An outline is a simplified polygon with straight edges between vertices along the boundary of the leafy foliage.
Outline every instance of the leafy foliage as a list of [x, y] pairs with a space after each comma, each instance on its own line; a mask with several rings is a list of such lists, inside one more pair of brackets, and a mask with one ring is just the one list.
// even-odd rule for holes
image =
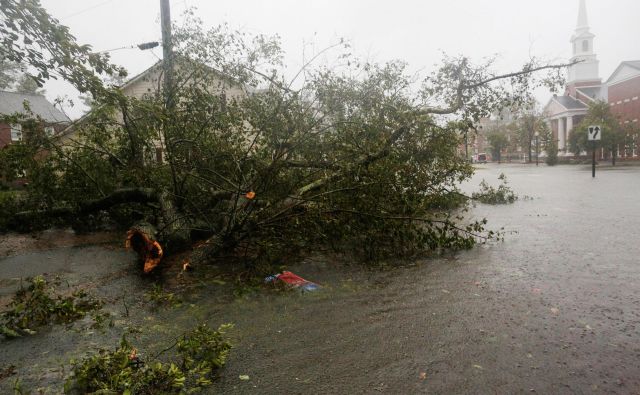
[[555, 166], [558, 162], [558, 142], [554, 139], [553, 134], [549, 129], [542, 140], [544, 144], [544, 149], [547, 155], [545, 159], [546, 164], [550, 166]]
[[94, 53], [89, 45], [78, 45], [67, 27], [61, 24], [47, 13], [38, 0], [0, 0], [0, 56], [10, 62], [29, 65], [36, 71], [31, 77], [40, 87], [47, 79], [60, 77], [71, 83], [81, 92], [88, 92], [96, 93], [103, 91], [101, 82], [96, 74], [126, 75], [125, 70], [110, 64], [108, 55]]
[[514, 203], [518, 198], [514, 191], [508, 185], [507, 178], [505, 174], [502, 172], [498, 178], [501, 182], [497, 189], [487, 183], [486, 180], [482, 180], [480, 187], [480, 191], [472, 193], [472, 198], [482, 203], [495, 205], [498, 204], [507, 204]]
[[15, 191], [4, 191], [0, 190], [0, 232], [8, 229], [10, 224], [10, 219], [17, 210], [20, 204], [19, 201], [19, 194]]
[[504, 149], [508, 146], [509, 142], [506, 135], [498, 131], [494, 131], [494, 132], [487, 134], [487, 139], [491, 147], [492, 157], [500, 162], [501, 160], [501, 154]]
[[203, 324], [180, 337], [175, 345], [177, 349], [177, 360], [169, 362], [162, 362], [155, 360], [143, 361], [137, 350], [124, 337], [121, 341], [119, 347], [112, 351], [102, 349], [96, 354], [88, 356], [81, 360], [72, 361], [72, 373], [65, 385], [65, 393], [113, 393], [130, 394], [191, 393], [202, 389], [212, 384], [213, 375], [224, 366], [231, 347], [225, 335], [232, 325], [224, 324], [216, 331]]
[[30, 280], [30, 284], [27, 288], [21, 287], [12, 300], [7, 311], [2, 312], [1, 318], [0, 331], [6, 338], [18, 337], [24, 334], [33, 334], [37, 328], [52, 323], [69, 323], [84, 317], [89, 312], [97, 310], [102, 306], [102, 302], [91, 297], [84, 290], [79, 290], [68, 296], [54, 295], [52, 288], [42, 276], [38, 276]]
[[154, 284], [151, 289], [144, 294], [145, 299], [154, 304], [155, 307], [164, 306], [175, 306], [181, 304], [181, 300], [173, 293], [169, 292], [166, 292], [160, 284]]
[[16, 63], [17, 62], [8, 61], [5, 57], [0, 54], [0, 90], [5, 90], [9, 89], [14, 85], [17, 80], [20, 69], [20, 64]]
[[518, 124], [518, 137], [520, 145], [526, 149], [527, 153], [527, 159], [531, 164], [535, 148], [535, 142], [537, 138], [542, 140], [543, 137], [549, 133], [549, 129], [543, 115], [532, 111], [524, 114], [520, 118]]

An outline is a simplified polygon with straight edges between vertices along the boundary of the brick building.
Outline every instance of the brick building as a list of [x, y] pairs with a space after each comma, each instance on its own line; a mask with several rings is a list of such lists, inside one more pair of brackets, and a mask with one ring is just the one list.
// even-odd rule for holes
[[608, 94], [608, 101], [611, 107], [612, 112], [625, 122], [629, 123], [636, 122], [640, 119], [640, 61], [625, 61], [620, 64], [606, 82]]
[[[567, 71], [567, 84], [563, 95], [554, 95], [545, 107], [545, 114], [548, 123], [558, 144], [560, 156], [572, 156], [568, 149], [569, 137], [574, 130], [574, 126], [579, 124], [587, 113], [589, 105], [597, 101], [604, 101], [610, 104], [613, 114], [619, 117], [620, 121], [626, 123], [638, 122], [640, 115], [640, 61], [623, 61], [604, 83], [599, 76], [599, 63], [594, 48], [594, 41], [595, 35], [590, 32], [587, 15], [586, 0], [580, 0], [577, 27], [570, 40], [572, 47], [572, 55], [571, 62], [578, 62], [569, 67]], [[620, 158], [638, 158], [639, 150], [635, 147], [620, 148]], [[600, 158], [605, 158], [605, 153], [603, 149], [599, 154]]]

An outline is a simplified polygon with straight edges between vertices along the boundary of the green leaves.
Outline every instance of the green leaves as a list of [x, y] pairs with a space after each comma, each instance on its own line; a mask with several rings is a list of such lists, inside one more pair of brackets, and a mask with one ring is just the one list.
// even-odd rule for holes
[[103, 349], [78, 361], [72, 361], [72, 374], [65, 383], [65, 393], [128, 393], [132, 394], [187, 393], [197, 392], [212, 384], [213, 374], [225, 364], [231, 345], [226, 336], [226, 332], [234, 326], [227, 324], [221, 325], [217, 330], [213, 330], [202, 324], [179, 338], [175, 345], [178, 351], [177, 359], [166, 362], [153, 359], [143, 360], [136, 349], [123, 337], [118, 348], [113, 351]]
[[69, 29], [50, 16], [37, 0], [0, 0], [0, 43], [2, 47], [2, 56], [10, 61], [26, 64], [35, 69], [34, 81], [41, 87], [45, 80], [59, 76], [71, 83], [81, 92], [89, 91], [95, 94], [104, 94], [106, 91], [96, 73], [110, 75], [124, 73], [123, 69], [109, 63], [108, 56], [91, 53], [91, 47], [86, 45], [79, 45], [74, 36], [70, 34]]
[[[497, 189], [487, 183], [486, 180], [482, 180], [480, 187], [480, 191], [472, 193], [472, 199], [476, 200], [482, 203], [495, 205], [498, 204], [510, 204], [515, 202], [518, 198], [514, 191], [508, 185], [507, 179], [505, 174], [501, 172], [499, 179], [501, 182]], [[486, 223], [486, 221], [482, 224]]]
[[53, 295], [53, 289], [41, 275], [29, 280], [31, 284], [26, 288], [21, 287], [18, 291], [9, 305], [7, 310], [0, 314], [0, 331], [8, 338], [16, 337], [25, 334], [35, 334], [34, 329], [52, 323], [69, 323], [84, 317], [87, 313], [101, 308], [102, 302], [93, 298], [85, 292], [81, 290], [76, 291], [70, 296]]

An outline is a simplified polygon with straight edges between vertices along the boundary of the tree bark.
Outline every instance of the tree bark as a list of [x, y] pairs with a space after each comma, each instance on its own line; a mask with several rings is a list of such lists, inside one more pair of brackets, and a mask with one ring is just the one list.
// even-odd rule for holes
[[157, 236], [157, 230], [153, 225], [142, 222], [131, 227], [127, 234], [125, 246], [134, 250], [138, 255], [143, 266], [143, 271], [148, 274], [159, 265], [164, 255], [164, 252], [161, 245], [156, 238]]
[[611, 156], [612, 160], [612, 166], [615, 166], [616, 164], [616, 160], [617, 152], [615, 144], [612, 148], [611, 152], [612, 152]]

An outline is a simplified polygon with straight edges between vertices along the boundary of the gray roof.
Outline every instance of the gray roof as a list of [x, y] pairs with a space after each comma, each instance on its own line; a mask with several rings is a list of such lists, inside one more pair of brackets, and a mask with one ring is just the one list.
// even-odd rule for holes
[[581, 92], [586, 96], [592, 99], [599, 99], [601, 95], [601, 88], [599, 87], [580, 87], [576, 88], [576, 90]]
[[24, 113], [24, 101], [28, 102], [30, 110], [37, 116], [48, 122], [55, 123], [69, 123], [70, 119], [63, 113], [52, 105], [44, 96], [33, 94], [0, 91], [0, 114], [5, 115], [11, 115], [17, 113]]
[[585, 104], [575, 99], [570, 96], [556, 96], [555, 95], [554, 100], [564, 107], [569, 110], [576, 109], [586, 109], [587, 107]]
[[627, 64], [638, 69], [640, 69], [640, 60], [635, 60], [637, 61], [627, 61], [621, 63]]

